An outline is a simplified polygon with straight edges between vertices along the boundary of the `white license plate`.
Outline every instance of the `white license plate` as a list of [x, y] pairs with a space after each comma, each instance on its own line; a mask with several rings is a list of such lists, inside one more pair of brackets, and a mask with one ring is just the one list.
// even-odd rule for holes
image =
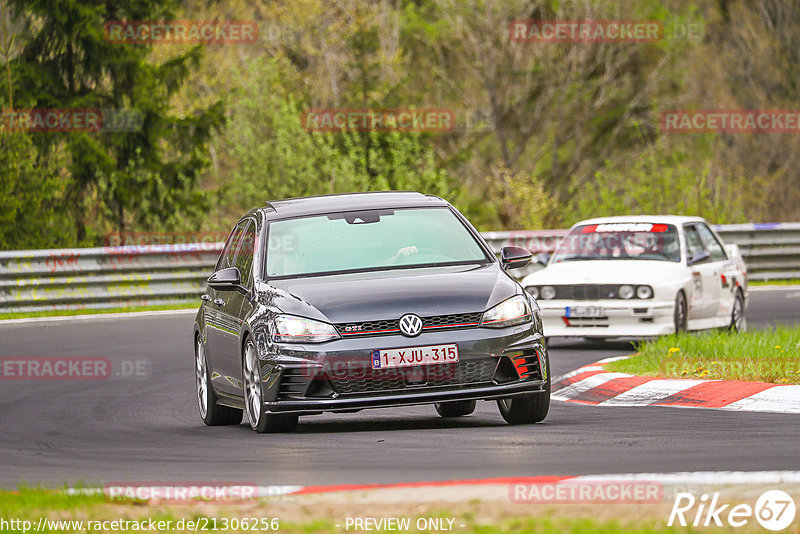
[[373, 350], [371, 354], [372, 368], [378, 369], [418, 366], [446, 363], [454, 363], [459, 361], [458, 346], [455, 344], [446, 344], [444, 345], [437, 345], [381, 350]]
[[565, 317], [570, 318], [596, 318], [605, 316], [605, 312], [603, 308], [598, 306], [577, 306], [573, 307], [565, 307]]

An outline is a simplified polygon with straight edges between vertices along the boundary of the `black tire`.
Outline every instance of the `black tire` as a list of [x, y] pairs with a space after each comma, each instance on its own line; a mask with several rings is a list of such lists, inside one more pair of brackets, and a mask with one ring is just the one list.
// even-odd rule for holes
[[200, 415], [204, 423], [209, 426], [236, 425], [241, 423], [243, 415], [243, 410], [220, 405], [212, 384], [206, 358], [204, 345], [199, 335], [196, 336], [195, 351], [196, 389], [196, 395]]
[[255, 347], [252, 341], [248, 338], [245, 342], [242, 358], [242, 379], [245, 410], [251, 429], [258, 433], [292, 432], [296, 429], [298, 422], [298, 415], [278, 415], [266, 413], [263, 402], [263, 394], [259, 363]]
[[688, 331], [688, 309], [685, 295], [683, 291], [679, 291], [676, 297], [674, 312], [674, 325], [676, 333]]
[[547, 416], [549, 411], [551, 387], [550, 365], [548, 356], [547, 363], [547, 381], [543, 392], [539, 393], [535, 393], [523, 396], [500, 399], [497, 402], [501, 415], [506, 422], [513, 425], [520, 424], [528, 424], [542, 422]]
[[746, 321], [744, 307], [744, 297], [741, 291], [737, 289], [731, 314], [731, 321], [728, 328], [731, 332], [744, 332], [746, 329]]
[[435, 409], [440, 416], [446, 418], [465, 416], [473, 413], [476, 408], [477, 400], [464, 400], [462, 401], [453, 401], [449, 402], [435, 403]]

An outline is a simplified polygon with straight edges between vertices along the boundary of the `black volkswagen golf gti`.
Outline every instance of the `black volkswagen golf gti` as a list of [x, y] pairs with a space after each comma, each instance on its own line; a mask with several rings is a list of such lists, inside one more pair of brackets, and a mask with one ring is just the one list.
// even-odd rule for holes
[[504, 247], [499, 262], [479, 233], [454, 207], [441, 198], [410, 192], [374, 192], [278, 200], [250, 211], [234, 226], [210, 279], [194, 324], [196, 388], [200, 414], [206, 425], [240, 424], [244, 410], [251, 426], [257, 432], [294, 431], [300, 415], [433, 403], [441, 417], [470, 415], [479, 399], [496, 400], [502, 417], [510, 424], [535, 423], [547, 417], [550, 398], [549, 362], [538, 305], [505, 270], [524, 266], [532, 259], [527, 249]]

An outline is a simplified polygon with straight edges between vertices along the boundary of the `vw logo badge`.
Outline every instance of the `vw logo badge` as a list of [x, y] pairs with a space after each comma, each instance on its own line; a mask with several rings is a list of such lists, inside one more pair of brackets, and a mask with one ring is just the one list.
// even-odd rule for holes
[[423, 325], [420, 317], [414, 314], [406, 314], [399, 319], [399, 327], [402, 334], [409, 337], [414, 337], [420, 334]]

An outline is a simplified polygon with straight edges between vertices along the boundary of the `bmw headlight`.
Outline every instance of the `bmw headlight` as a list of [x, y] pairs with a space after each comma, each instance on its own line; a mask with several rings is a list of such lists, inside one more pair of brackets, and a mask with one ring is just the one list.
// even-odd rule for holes
[[481, 326], [492, 327], [507, 327], [526, 323], [531, 320], [531, 310], [527, 298], [523, 295], [517, 295], [506, 300], [487, 311], [483, 315]]
[[316, 343], [328, 341], [340, 338], [339, 334], [334, 327], [330, 324], [310, 319], [288, 315], [277, 315], [273, 321], [273, 325], [271, 337], [273, 342], [306, 343]]
[[540, 294], [542, 299], [548, 300], [556, 298], [556, 289], [552, 286], [548, 286], [541, 287]]
[[639, 299], [649, 299], [653, 297], [653, 289], [649, 286], [645, 285], [641, 285], [637, 287], [636, 294]]
[[539, 297], [539, 288], [536, 286], [529, 286], [525, 287], [525, 289], [534, 299], [538, 299]]
[[629, 285], [621, 285], [619, 288], [619, 296], [623, 299], [630, 299], [634, 297], [635, 292], [633, 287]]

